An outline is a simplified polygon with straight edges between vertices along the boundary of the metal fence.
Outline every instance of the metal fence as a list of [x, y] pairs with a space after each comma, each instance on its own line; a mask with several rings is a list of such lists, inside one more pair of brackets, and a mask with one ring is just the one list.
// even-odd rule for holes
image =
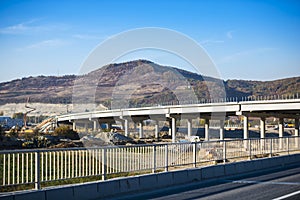
[[270, 156], [276, 156], [282, 153], [291, 153], [300, 150], [300, 137], [286, 137], [282, 138], [275, 138], [236, 140], [209, 141], [193, 143], [155, 144], [149, 145], [119, 146], [92, 148], [86, 149], [82, 148], [62, 149], [17, 150], [9, 151], [0, 151], [0, 182], [1, 192], [6, 187], [25, 185], [31, 185], [36, 189], [40, 189], [42, 184], [50, 182], [80, 178], [96, 177], [100, 180], [105, 180], [110, 175], [116, 174], [121, 176], [122, 173], [137, 172], [152, 173], [171, 170], [180, 167], [190, 168], [197, 167], [207, 164], [216, 164], [220, 162], [229, 162], [238, 159], [252, 159]]

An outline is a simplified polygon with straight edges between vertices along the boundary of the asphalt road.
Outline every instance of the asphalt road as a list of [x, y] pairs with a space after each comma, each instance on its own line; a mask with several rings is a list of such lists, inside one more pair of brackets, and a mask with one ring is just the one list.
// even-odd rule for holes
[[200, 182], [182, 186], [173, 187], [137, 194], [129, 195], [117, 198], [120, 200], [146, 199], [167, 200], [178, 200], [182, 199], [186, 200], [195, 199], [206, 199], [213, 200], [211, 199], [234, 200], [258, 200], [260, 199], [265, 200], [272, 199], [281, 200], [279, 199], [294, 200], [300, 200], [300, 164], [297, 166], [289, 167], [284, 169], [278, 170], [259, 172], [238, 177], [233, 178], [221, 179], [214, 181]]

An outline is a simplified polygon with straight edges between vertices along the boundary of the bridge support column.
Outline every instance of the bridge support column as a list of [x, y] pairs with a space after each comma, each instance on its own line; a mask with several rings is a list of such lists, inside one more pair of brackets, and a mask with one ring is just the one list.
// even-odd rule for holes
[[243, 130], [244, 134], [243, 135], [244, 139], [248, 139], [249, 137], [249, 131], [248, 122], [249, 124], [248, 120], [248, 116], [244, 116], [243, 119], [244, 117], [243, 124]]
[[138, 125], [139, 125], [139, 137], [140, 139], [143, 138], [143, 121], [140, 121]]
[[171, 127], [172, 135], [172, 143], [175, 143], [176, 141], [176, 118], [171, 118], [171, 122], [172, 126], [171, 125], [172, 129]]
[[129, 133], [128, 129], [129, 125], [128, 119], [124, 119], [124, 123], [123, 121], [124, 125], [123, 127], [124, 129], [124, 133], [126, 137], [129, 137]]
[[279, 126], [278, 124], [279, 132], [279, 136], [280, 138], [283, 137], [284, 129], [284, 120], [285, 119], [281, 118], [279, 120]]
[[284, 128], [284, 119], [283, 118], [279, 118], [279, 122], [278, 126], [279, 130], [279, 149], [282, 149], [283, 147], [283, 140], [282, 136], [283, 138]]
[[248, 150], [248, 146], [249, 146], [247, 138], [248, 140], [249, 136], [249, 127], [248, 125], [249, 121], [248, 116], [243, 116], [243, 137], [245, 141], [244, 142], [244, 147], [247, 151]]
[[224, 140], [224, 120], [220, 120], [220, 140]]
[[295, 143], [296, 147], [299, 148], [299, 120], [297, 117], [295, 120], [295, 136], [298, 137], [294, 139], [296, 140]]
[[172, 120], [169, 119], [168, 121], [169, 125], [169, 131], [168, 129], [169, 133], [169, 136], [172, 136]]
[[209, 119], [205, 119], [205, 123], [204, 127], [205, 131], [205, 141], [209, 141]]
[[129, 135], [129, 130], [128, 132], [129, 127], [129, 123], [128, 119], [123, 117], [122, 115], [120, 118], [121, 125], [121, 129], [124, 130], [124, 134], [127, 138]]
[[158, 139], [159, 139], [159, 121], [157, 120], [155, 120], [155, 138]]
[[188, 137], [191, 137], [192, 133], [192, 119], [187, 119], [187, 125]]
[[299, 119], [296, 118], [295, 121], [295, 136], [299, 136]]
[[73, 126], [72, 128], [75, 132], [76, 128], [76, 123], [77, 122], [73, 121]]
[[266, 118], [262, 117], [260, 119], [260, 136], [262, 139], [265, 138], [265, 119]]
[[93, 130], [96, 131], [98, 130], [98, 122], [99, 121], [95, 120], [93, 122]]

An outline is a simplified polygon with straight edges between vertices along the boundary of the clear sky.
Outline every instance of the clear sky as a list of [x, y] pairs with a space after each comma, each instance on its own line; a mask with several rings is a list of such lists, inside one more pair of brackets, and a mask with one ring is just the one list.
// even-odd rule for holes
[[[0, 0], [0, 82], [7, 81], [28, 76], [45, 75], [52, 75], [77, 74], [82, 63], [91, 51], [100, 43], [111, 36], [130, 29], [146, 27], [159, 27], [172, 29], [187, 35], [192, 38], [204, 47], [216, 65], [222, 79], [270, 80], [289, 77], [300, 76], [300, 0], [283, 0], [279, 1], [262, 0], [258, 1], [240, 0], [197, 0], [193, 1], [189, 0], [150, 0], [146, 1], [138, 0], [85, 0], [80, 1], [72, 0], [67, 1], [63, 0]], [[177, 65], [170, 61], [157, 59], [153, 61], [163, 64]]]

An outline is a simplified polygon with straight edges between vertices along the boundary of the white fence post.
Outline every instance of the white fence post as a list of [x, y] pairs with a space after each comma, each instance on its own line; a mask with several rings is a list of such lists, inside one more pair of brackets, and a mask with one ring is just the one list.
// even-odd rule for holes
[[289, 156], [289, 145], [290, 147], [289, 141], [290, 143], [289, 137], [285, 138], [287, 139], [287, 152]]
[[152, 173], [155, 173], [156, 171], [156, 145], [153, 145], [153, 166]]
[[226, 156], [227, 152], [226, 146], [226, 142], [227, 141], [223, 140], [223, 162], [226, 163], [226, 158], [227, 160]]
[[165, 170], [167, 173], [168, 169], [168, 144], [166, 144], [165, 147]]
[[252, 159], [252, 155], [250, 154], [252, 154], [251, 150], [252, 148], [251, 139], [249, 139], [249, 159], [251, 160]]
[[108, 149], [104, 148], [102, 150], [102, 180], [106, 180], [107, 176], [106, 178], [107, 172], [107, 150]]
[[41, 189], [41, 184], [40, 179], [41, 181], [40, 172], [40, 152], [38, 149], [36, 153], [35, 151], [35, 189], [37, 190]]
[[195, 169], [197, 166], [197, 145], [196, 141], [193, 145], [193, 162]]
[[270, 157], [273, 157], [273, 141], [271, 137], [270, 140]]

